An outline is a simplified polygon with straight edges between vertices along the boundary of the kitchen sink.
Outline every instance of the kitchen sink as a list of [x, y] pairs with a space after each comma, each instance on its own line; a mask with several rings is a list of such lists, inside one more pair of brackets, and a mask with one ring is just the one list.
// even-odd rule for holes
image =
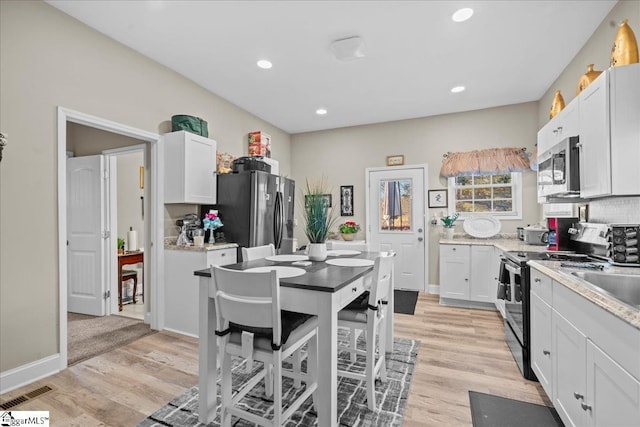
[[612, 273], [590, 272], [579, 271], [571, 273], [575, 276], [585, 281], [608, 294], [630, 306], [640, 309], [640, 275], [629, 275]]

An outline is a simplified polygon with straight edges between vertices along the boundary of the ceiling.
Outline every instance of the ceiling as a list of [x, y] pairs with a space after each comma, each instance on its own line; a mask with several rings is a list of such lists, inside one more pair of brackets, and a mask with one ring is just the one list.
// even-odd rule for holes
[[[319, 130], [436, 115], [539, 100], [586, 42], [617, 1], [225, 1], [59, 1], [53, 0], [48, 3], [112, 38], [181, 74], [205, 88], [291, 134]], [[348, 61], [336, 60], [331, 49], [332, 41], [358, 35], [364, 42], [365, 57]], [[465, 23], [452, 22], [451, 15], [460, 7], [473, 7], [474, 15]], [[274, 66], [267, 70], [257, 68], [256, 61], [267, 58]], [[467, 87], [463, 93], [453, 94], [449, 89], [459, 85]], [[317, 108], [326, 108], [328, 113], [322, 117], [316, 114]]]

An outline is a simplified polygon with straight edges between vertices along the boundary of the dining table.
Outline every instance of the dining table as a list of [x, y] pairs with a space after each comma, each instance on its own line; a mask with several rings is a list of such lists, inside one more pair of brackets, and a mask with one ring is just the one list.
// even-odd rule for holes
[[[338, 390], [338, 312], [365, 291], [370, 285], [374, 265], [360, 266], [332, 265], [326, 262], [334, 259], [375, 260], [379, 252], [359, 252], [349, 256], [329, 256], [326, 261], [315, 261], [306, 266], [295, 265], [292, 261], [273, 261], [262, 259], [228, 265], [223, 268], [242, 270], [269, 267], [280, 267], [299, 268], [305, 271], [296, 277], [280, 277], [280, 293], [281, 309], [314, 315], [318, 316], [318, 387], [314, 402], [316, 406], [318, 426], [338, 426], [337, 402]], [[199, 281], [199, 421], [205, 424], [214, 421], [217, 403], [216, 384], [218, 377], [218, 347], [216, 334], [216, 318], [211, 269], [194, 271]], [[393, 343], [393, 292], [389, 292], [388, 305], [390, 313], [386, 318], [386, 343]], [[394, 345], [387, 345], [387, 351], [391, 353]]]

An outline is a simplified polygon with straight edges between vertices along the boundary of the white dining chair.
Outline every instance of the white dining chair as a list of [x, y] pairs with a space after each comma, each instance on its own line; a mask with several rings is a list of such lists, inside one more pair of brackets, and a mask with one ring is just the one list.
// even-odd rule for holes
[[266, 258], [267, 256], [271, 256], [275, 255], [275, 248], [273, 244], [266, 245], [253, 247], [242, 247], [242, 261], [249, 261], [253, 260]]
[[[346, 349], [350, 352], [352, 361], [358, 355], [364, 355], [366, 360], [365, 373], [338, 370], [338, 375], [366, 381], [366, 392], [368, 407], [371, 411], [376, 409], [375, 387], [375, 381], [378, 375], [383, 382], [387, 380], [385, 359], [386, 345], [386, 316], [390, 315], [387, 301], [393, 285], [392, 279], [393, 259], [395, 252], [385, 252], [376, 258], [372, 275], [373, 279], [370, 290], [365, 292], [366, 298], [360, 298], [347, 306], [338, 313], [338, 327], [349, 328], [350, 332], [350, 343]], [[357, 330], [365, 331], [366, 343], [366, 350], [357, 349], [356, 334]]]
[[[308, 315], [281, 310], [280, 303], [280, 286], [277, 272], [252, 273], [212, 266], [211, 269], [217, 320], [216, 336], [222, 337], [219, 341], [222, 348], [221, 383], [221, 426], [230, 426], [232, 415], [260, 425], [282, 426], [308, 397], [313, 396], [317, 388], [317, 316]], [[273, 365], [274, 403], [272, 419], [264, 418], [241, 408], [239, 404], [243, 397], [268, 375], [270, 365]], [[232, 356], [243, 358], [247, 364], [253, 365], [253, 359], [262, 362], [264, 368], [238, 386], [236, 394], [232, 396]], [[283, 411], [283, 376], [298, 379], [305, 383], [305, 391]], [[308, 360], [306, 373], [283, 369], [282, 361], [308, 343]]]

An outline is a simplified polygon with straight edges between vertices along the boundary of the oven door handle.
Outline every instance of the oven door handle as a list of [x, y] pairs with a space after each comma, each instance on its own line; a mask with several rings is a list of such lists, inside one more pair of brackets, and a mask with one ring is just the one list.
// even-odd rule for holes
[[508, 264], [506, 264], [505, 267], [510, 273], [520, 276], [521, 274], [521, 268], [519, 267], [514, 267]]

